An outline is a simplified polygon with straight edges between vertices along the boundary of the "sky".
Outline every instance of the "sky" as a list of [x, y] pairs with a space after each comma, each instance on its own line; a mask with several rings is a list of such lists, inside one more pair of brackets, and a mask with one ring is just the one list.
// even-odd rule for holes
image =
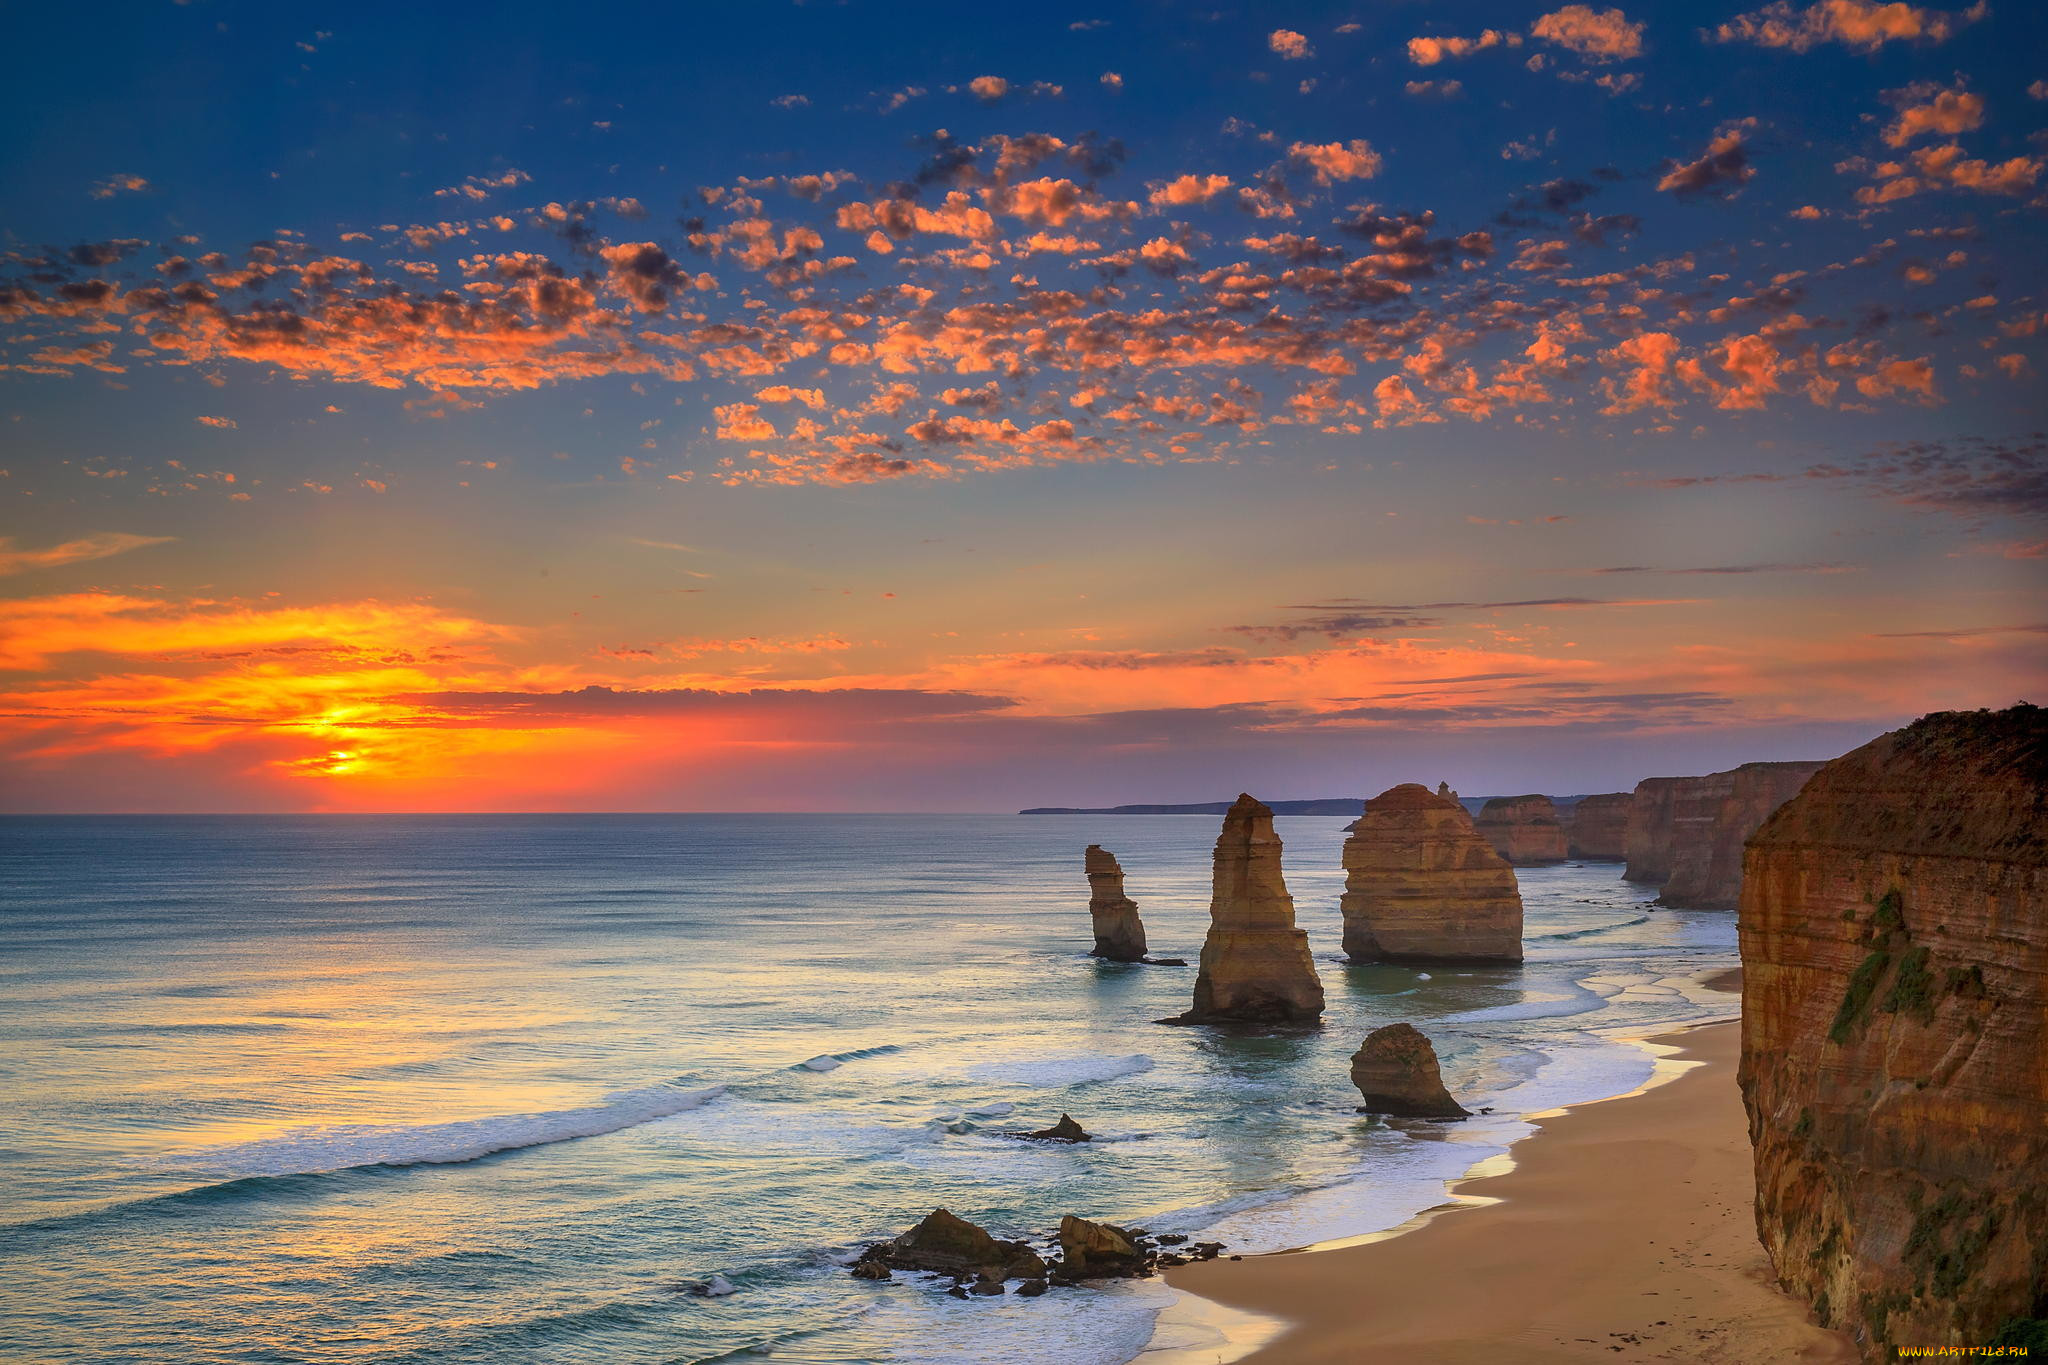
[[16, 14], [0, 171], [0, 811], [1009, 810], [1029, 805], [1368, 795], [1407, 780], [1483, 793], [1623, 791], [1642, 778], [1841, 753], [1926, 711], [2040, 701], [2048, 646], [2048, 417], [2043, 404], [2048, 14], [2015, 0], [1945, 10], [1908, 3], [1045, 5], [276, 5], [137, 2]]

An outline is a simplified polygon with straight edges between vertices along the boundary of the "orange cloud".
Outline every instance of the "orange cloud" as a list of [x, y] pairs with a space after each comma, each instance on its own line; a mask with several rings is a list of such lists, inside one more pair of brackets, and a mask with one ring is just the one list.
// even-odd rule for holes
[[1988, 12], [1981, 2], [1959, 16], [1900, 2], [1878, 3], [1874, 0], [1822, 0], [1798, 11], [1788, 0], [1779, 0], [1719, 26], [1713, 35], [1721, 42], [1742, 41], [1801, 52], [1831, 41], [1864, 52], [1875, 51], [1888, 41], [1945, 41], [1957, 27]]
[[1268, 38], [1269, 49], [1284, 59], [1304, 59], [1313, 55], [1313, 51], [1305, 34], [1282, 28], [1272, 31]]
[[1929, 135], [1953, 136], [1979, 128], [1984, 120], [1985, 107], [1982, 97], [1960, 88], [1946, 89], [1929, 86], [1916, 86], [1897, 93], [1901, 96], [1898, 116], [1885, 133], [1886, 144], [1900, 148], [1919, 137]]
[[1487, 29], [1475, 38], [1452, 37], [1417, 37], [1407, 40], [1408, 59], [1414, 64], [1422, 66], [1435, 65], [1449, 58], [1460, 58], [1497, 46], [1520, 46], [1522, 39], [1518, 33]]
[[1292, 160], [1313, 169], [1317, 183], [1327, 185], [1340, 181], [1371, 178], [1378, 175], [1384, 164], [1380, 155], [1363, 138], [1341, 143], [1314, 144], [1298, 142], [1289, 145], [1288, 152]]
[[1149, 202], [1156, 207], [1177, 207], [1207, 203], [1230, 188], [1232, 184], [1230, 177], [1217, 174], [1205, 175], [1183, 174], [1151, 192]]
[[1588, 60], [1601, 61], [1633, 58], [1641, 55], [1644, 24], [1632, 23], [1618, 7], [1597, 11], [1585, 5], [1573, 4], [1539, 17], [1531, 28], [1532, 35], [1567, 49]]

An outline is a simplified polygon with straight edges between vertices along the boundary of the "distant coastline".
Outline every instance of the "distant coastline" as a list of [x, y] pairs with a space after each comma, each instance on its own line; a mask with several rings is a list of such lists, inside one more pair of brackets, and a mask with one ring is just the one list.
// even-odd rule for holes
[[[1219, 816], [1229, 812], [1231, 800], [1177, 804], [1143, 803], [1099, 808], [1037, 807], [1020, 810], [1018, 815], [1188, 815]], [[1264, 803], [1277, 815], [1324, 816], [1355, 818], [1362, 814], [1365, 797], [1268, 801]], [[1553, 805], [1562, 810], [1584, 799], [1584, 794], [1550, 797]], [[1475, 815], [1491, 796], [1458, 798]]]

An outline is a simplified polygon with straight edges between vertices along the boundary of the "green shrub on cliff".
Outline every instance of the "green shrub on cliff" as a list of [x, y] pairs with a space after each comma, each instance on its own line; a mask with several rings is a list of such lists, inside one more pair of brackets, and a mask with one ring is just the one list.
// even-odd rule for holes
[[1844, 1046], [1849, 1042], [1880, 982], [1891, 963], [1891, 954], [1881, 949], [1870, 953], [1851, 975], [1846, 992], [1829, 1031], [1829, 1040]]

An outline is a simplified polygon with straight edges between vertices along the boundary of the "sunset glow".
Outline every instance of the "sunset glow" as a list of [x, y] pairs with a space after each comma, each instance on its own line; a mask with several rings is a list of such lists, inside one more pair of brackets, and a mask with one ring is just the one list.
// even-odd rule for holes
[[[698, 15], [700, 49], [760, 52], [802, 29], [786, 64], [743, 61], [680, 90], [650, 55], [572, 34], [532, 89], [499, 81], [488, 35], [165, 7], [99, 44], [97, 82], [128, 90], [164, 60], [233, 64], [238, 117], [275, 135], [262, 152], [211, 152], [198, 105], [131, 105], [167, 135], [143, 145], [83, 108], [68, 56], [37, 67], [6, 98], [37, 149], [8, 160], [10, 247], [0, 267], [0, 409], [6, 417], [0, 720], [10, 810], [1005, 809], [1028, 803], [1359, 793], [1422, 775], [1481, 790], [1609, 790], [1657, 770], [1831, 754], [1929, 708], [2008, 704], [2043, 675], [2042, 111], [2038, 15], [1831, 3], [1709, 15], [1682, 8], [1256, 16], [993, 16], [970, 36], [876, 29], [850, 9]], [[460, 44], [452, 85], [395, 101], [384, 51]]]

